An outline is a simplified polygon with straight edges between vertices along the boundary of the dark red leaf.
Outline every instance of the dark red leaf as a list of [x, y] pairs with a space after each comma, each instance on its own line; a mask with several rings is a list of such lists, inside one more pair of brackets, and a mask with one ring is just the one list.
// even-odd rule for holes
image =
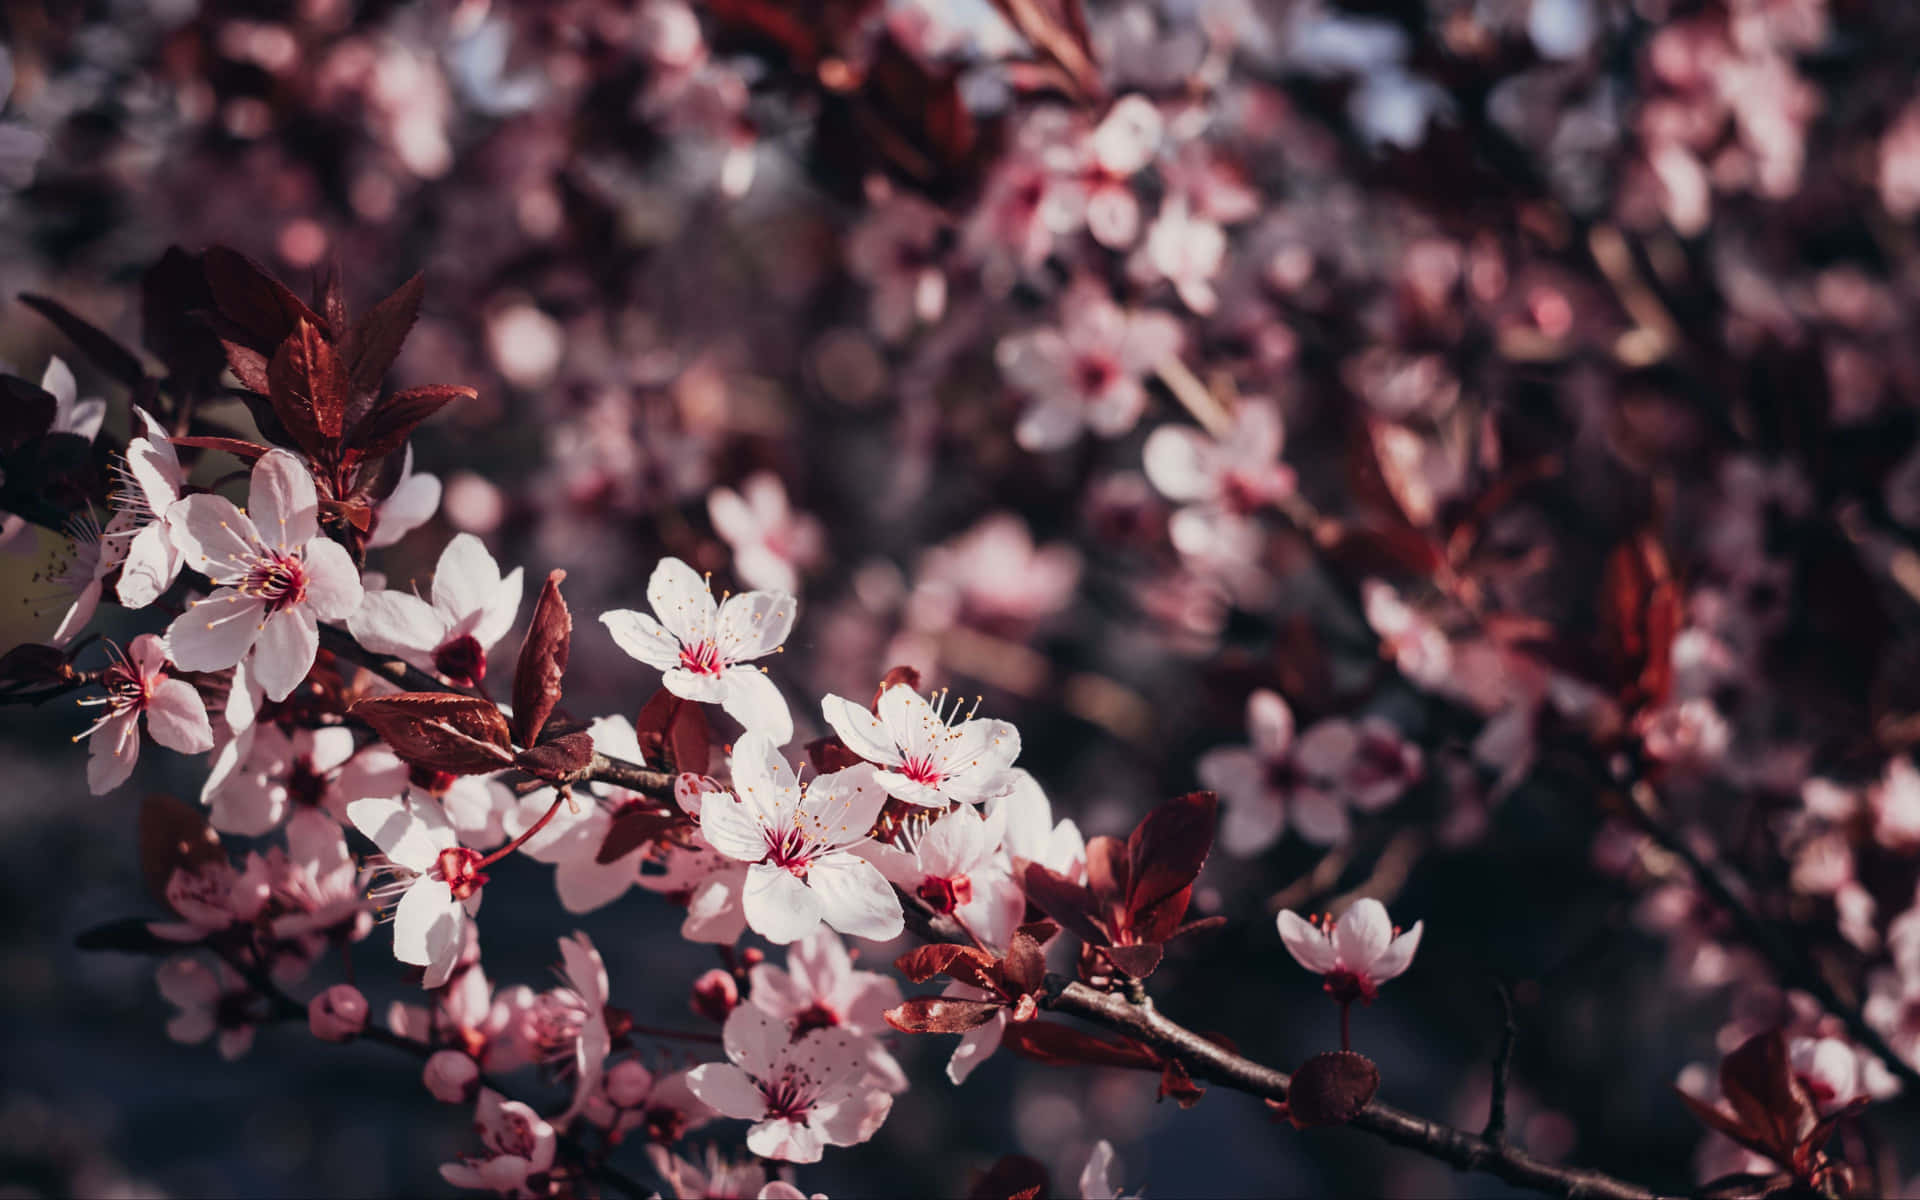
[[1287, 1098], [1289, 1118], [1296, 1129], [1341, 1124], [1351, 1120], [1364, 1108], [1377, 1091], [1380, 1080], [1378, 1068], [1366, 1057], [1350, 1051], [1331, 1051], [1314, 1056], [1293, 1075]]
[[1167, 1059], [1164, 1064], [1157, 1099], [1174, 1098], [1182, 1109], [1190, 1109], [1201, 1099], [1205, 1090], [1203, 1086], [1195, 1082], [1180, 1062], [1174, 1059]]
[[836, 736], [830, 735], [808, 743], [805, 748], [809, 761], [817, 773], [824, 774], [858, 765], [864, 760], [854, 753]]
[[30, 294], [22, 294], [19, 300], [43, 316], [68, 337], [90, 362], [117, 381], [131, 388], [140, 388], [146, 379], [146, 374], [137, 355], [107, 333], [51, 298]]
[[169, 439], [175, 446], [221, 451], [234, 455], [245, 461], [255, 461], [269, 452], [270, 447], [235, 438], [202, 436], [173, 437]]
[[1088, 29], [1080, 0], [992, 0], [993, 4], [1033, 47], [1059, 65], [1083, 95], [1091, 97], [1101, 93], [1099, 70], [1094, 61]]
[[346, 395], [345, 371], [334, 349], [319, 326], [302, 319], [276, 352], [269, 366], [270, 398], [283, 424], [305, 448], [309, 437], [313, 439], [312, 455], [333, 447], [342, 434]]
[[1003, 1045], [1024, 1057], [1052, 1066], [1089, 1065], [1155, 1070], [1161, 1069], [1162, 1059], [1147, 1047], [1128, 1039], [1111, 1041], [1094, 1036], [1055, 1021], [1035, 1020], [1021, 1023], [1009, 1023], [1003, 1035]]
[[1651, 532], [1642, 532], [1614, 549], [1608, 558], [1602, 583], [1600, 619], [1602, 634], [1620, 686], [1622, 701], [1630, 708], [1660, 704], [1670, 688], [1672, 675], [1671, 650], [1681, 622], [1680, 596], [1663, 546]]
[[1773, 1149], [1765, 1152], [1783, 1165], [1791, 1166], [1791, 1156], [1808, 1132], [1817, 1124], [1817, 1113], [1805, 1091], [1796, 1080], [1784, 1035], [1777, 1030], [1754, 1036], [1726, 1056], [1720, 1067], [1721, 1091], [1738, 1120], [1754, 1135]]
[[326, 335], [329, 341], [337, 342], [346, 337], [348, 331], [345, 298], [338, 260], [330, 259], [315, 279], [313, 307], [324, 317]]
[[29, 381], [12, 375], [0, 375], [0, 451], [11, 453], [29, 442], [46, 436], [57, 413], [57, 402], [52, 395]]
[[1675, 1093], [1701, 1123], [1765, 1157], [1771, 1158], [1774, 1152], [1756, 1132], [1751, 1130], [1733, 1115], [1675, 1088]]
[[349, 714], [370, 724], [399, 757], [414, 764], [455, 774], [479, 774], [501, 769], [513, 763], [508, 724], [495, 704], [476, 698], [452, 693], [412, 693], [359, 700], [348, 709]]
[[63, 650], [44, 644], [22, 643], [0, 655], [0, 684], [48, 684], [60, 681], [64, 677], [68, 658]]
[[1137, 979], [1143, 979], [1152, 974], [1162, 960], [1164, 949], [1159, 942], [1106, 946], [1103, 952], [1116, 968]]
[[218, 835], [209, 824], [202, 808], [171, 796], [155, 793], [144, 797], [139, 814], [138, 840], [142, 877], [151, 896], [168, 908], [167, 887], [176, 871], [196, 872], [208, 864], [228, 861]]
[[1090, 896], [1094, 918], [1111, 924], [1113, 917], [1123, 914], [1127, 905], [1129, 864], [1126, 843], [1110, 836], [1100, 836], [1089, 839], [1086, 848], [1087, 889]]
[[189, 254], [177, 246], [170, 246], [156, 263], [143, 274], [141, 284], [142, 342], [174, 375], [187, 380], [206, 380], [217, 374], [224, 360], [218, 340], [201, 315], [216, 309], [199, 256]]
[[436, 385], [411, 389], [395, 394], [379, 405], [353, 429], [346, 445], [366, 458], [377, 458], [391, 453], [400, 448], [418, 425], [449, 403], [458, 399], [474, 399], [478, 394], [470, 387]]
[[515, 766], [539, 778], [561, 783], [584, 769], [592, 762], [593, 746], [591, 736], [584, 731], [576, 731], [556, 738], [551, 738], [519, 753], [514, 760]]
[[1000, 971], [1010, 994], [1015, 996], [1034, 992], [1041, 986], [1045, 971], [1045, 956], [1041, 943], [1024, 927], [1015, 932], [1009, 942], [1007, 953], [1001, 963]]
[[[382, 381], [396, 359], [403, 343], [416, 320], [424, 291], [424, 275], [416, 274], [369, 310], [356, 322], [346, 343], [351, 388], [355, 398], [377, 396]], [[353, 413], [355, 419], [364, 413]]]
[[1051, 1200], [1051, 1184], [1046, 1168], [1037, 1160], [1021, 1155], [1003, 1156], [976, 1179], [967, 1194], [967, 1200]]
[[1193, 792], [1160, 804], [1136, 827], [1128, 841], [1129, 878], [1128, 897], [1129, 924], [1136, 936], [1145, 941], [1162, 941], [1172, 933], [1185, 915], [1190, 887], [1199, 874], [1214, 841], [1218, 798], [1211, 792]]
[[220, 344], [224, 351], [227, 364], [244, 389], [264, 395], [271, 390], [268, 355], [236, 341], [222, 338]]
[[1069, 880], [1038, 863], [1029, 863], [1024, 876], [1025, 891], [1029, 901], [1049, 917], [1085, 941], [1094, 944], [1105, 944], [1106, 936], [1091, 920], [1091, 899], [1086, 888]]
[[984, 951], [973, 947], [947, 943], [922, 946], [902, 955], [894, 964], [912, 983], [924, 983], [940, 974], [991, 991], [997, 990], [994, 985], [995, 958]]
[[898, 1031], [909, 1033], [963, 1033], [987, 1023], [996, 1013], [1004, 1011], [1005, 1005], [998, 1001], [979, 1001], [933, 996], [920, 996], [911, 998], [884, 1013], [887, 1023]]
[[571, 616], [559, 588], [567, 573], [561, 569], [550, 572], [535, 607], [531, 623], [521, 648], [514, 679], [512, 733], [517, 744], [530, 747], [536, 743], [547, 719], [562, 697], [562, 681], [569, 657], [572, 628]]
[[607, 835], [596, 855], [596, 862], [603, 864], [615, 862], [684, 822], [684, 818], [666, 810], [636, 809], [617, 816], [609, 827]]
[[653, 695], [635, 718], [636, 735], [648, 764], [677, 773], [705, 774], [709, 764], [711, 741], [708, 721], [702, 705], [676, 696], [661, 688]]
[[318, 327], [322, 320], [293, 293], [270, 276], [258, 263], [225, 246], [211, 247], [202, 258], [204, 274], [215, 305], [221, 316], [245, 333], [247, 343], [264, 353], [286, 339], [302, 318]]
[[896, 686], [904, 686], [913, 691], [918, 692], [921, 684], [921, 674], [915, 667], [904, 665], [900, 665], [889, 669], [876, 689], [869, 707], [877, 713], [881, 696], [890, 688]]

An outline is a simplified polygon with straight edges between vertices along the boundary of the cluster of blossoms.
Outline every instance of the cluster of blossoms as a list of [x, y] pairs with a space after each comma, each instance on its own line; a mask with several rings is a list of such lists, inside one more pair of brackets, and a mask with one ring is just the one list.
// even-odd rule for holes
[[[517, 1194], [586, 1189], [622, 1138], [643, 1136], [666, 1190], [784, 1194], [790, 1180], [679, 1144], [691, 1129], [744, 1119], [749, 1151], [793, 1161], [877, 1136], [906, 1082], [901, 1032], [958, 1034], [946, 1072], [959, 1083], [994, 1053], [1151, 1069], [1183, 1104], [1199, 1085], [1144, 1041], [1095, 1047], [1045, 1031], [1073, 985], [1128, 997], [1215, 918], [1279, 909], [1281, 941], [1347, 1013], [1407, 966], [1420, 939], [1356, 893], [1398, 893], [1448, 931], [1476, 922], [1530, 1032], [1584, 1047], [1586, 1004], [1641, 1001], [1694, 1030], [1699, 1063], [1621, 1054], [1622, 1088], [1678, 1084], [1664, 1130], [1627, 1129], [1658, 1169], [1742, 1189], [1896, 1190], [1885, 1154], [1920, 1086], [1920, 634], [1917, 630], [1920, 130], [1908, 6], [1823, 0], [1437, 0], [1416, 14], [1339, 0], [777, 4], [578, 0], [554, 6], [200, 2], [135, 13], [56, 5], [0, 59], [0, 288], [24, 297], [83, 357], [3, 380], [0, 549], [64, 553], [33, 585], [51, 631], [0, 662], [0, 699], [89, 704], [89, 790], [130, 789], [143, 741], [206, 761], [199, 808], [148, 801], [151, 888], [171, 916], [120, 944], [164, 952], [175, 1033], [236, 1054], [335, 953], [376, 936], [431, 994], [387, 1028], [426, 1050], [429, 1091], [474, 1108], [484, 1150], [448, 1179]], [[568, 914], [670, 902], [682, 938], [723, 948], [726, 968], [693, 990], [726, 1064], [649, 1059], [588, 944], [567, 938], [564, 987], [494, 989], [479, 967], [514, 859], [539, 863]], [[1541, 1087], [1517, 1143], [1543, 1161], [1575, 1152], [1555, 1126], [1621, 1128], [1603, 1096]], [[417, 277], [354, 319], [324, 264], [387, 283], [424, 261], [444, 302], [423, 306]], [[226, 241], [319, 284], [310, 302], [232, 250], [129, 259], [159, 229], [192, 245]], [[367, 999], [345, 983], [317, 990], [311, 1028], [334, 1040], [366, 1030]], [[1616, 927], [1620, 911], [1664, 950], [1620, 961], [1559, 931]], [[938, 948], [898, 968], [939, 995], [901, 996], [849, 956]], [[565, 1105], [516, 1101], [491, 1085], [524, 1068], [566, 1092]], [[1194, 785], [1123, 838], [1085, 837]], [[1186, 959], [1166, 979], [1258, 985]], [[786, 967], [750, 959], [743, 938], [786, 947]], [[1418, 1020], [1460, 1011], [1437, 979]], [[530, 605], [521, 560], [555, 569]], [[1351, 1113], [1289, 1100], [1296, 1124]], [[1307, 1076], [1353, 1084], [1345, 1058]]]

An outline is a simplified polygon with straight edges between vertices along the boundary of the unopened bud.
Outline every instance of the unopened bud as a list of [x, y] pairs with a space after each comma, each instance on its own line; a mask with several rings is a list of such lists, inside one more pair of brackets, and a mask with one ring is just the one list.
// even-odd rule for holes
[[317, 995], [309, 1004], [309, 1023], [311, 1032], [320, 1039], [333, 1042], [345, 1042], [355, 1037], [365, 1029], [369, 1010], [368, 1002], [358, 989], [349, 984], [338, 984]]
[[449, 1049], [438, 1051], [428, 1059], [423, 1072], [423, 1082], [431, 1094], [442, 1102], [460, 1104], [470, 1102], [476, 1094], [480, 1073], [478, 1065], [471, 1057], [459, 1051]]
[[692, 990], [691, 1007], [695, 1013], [717, 1023], [723, 1023], [739, 1002], [739, 992], [735, 979], [726, 971], [715, 967], [702, 975], [696, 982]]

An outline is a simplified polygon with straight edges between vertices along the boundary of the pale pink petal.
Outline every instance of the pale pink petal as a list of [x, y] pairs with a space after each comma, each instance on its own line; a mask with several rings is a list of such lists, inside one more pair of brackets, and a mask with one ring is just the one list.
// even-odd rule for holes
[[448, 885], [441, 880], [421, 875], [406, 891], [396, 909], [393, 923], [395, 957], [400, 961], [419, 966], [432, 966], [458, 954], [461, 931], [466, 918], [463, 906], [455, 900]]
[[831, 693], [822, 700], [822, 714], [828, 725], [853, 753], [870, 761], [891, 766], [901, 765], [902, 759], [886, 726], [878, 716], [868, 708]]
[[164, 679], [153, 691], [146, 712], [149, 732], [159, 744], [180, 753], [196, 754], [210, 751], [213, 746], [212, 730], [202, 697], [194, 687], [182, 679]]
[[59, 647], [64, 646], [83, 630], [96, 612], [104, 583], [96, 577], [83, 587], [49, 639], [52, 645]]
[[712, 640], [717, 617], [717, 606], [705, 579], [679, 558], [665, 558], [659, 563], [650, 578], [647, 591], [649, 602], [661, 624], [684, 645], [696, 646]]
[[436, 804], [430, 801], [412, 802], [403, 797], [369, 796], [351, 801], [347, 806], [347, 818], [395, 863], [414, 871], [423, 872], [433, 868], [440, 851], [457, 846], [457, 837]]
[[1357, 972], [1371, 972], [1375, 964], [1386, 951], [1392, 938], [1391, 920], [1384, 905], [1371, 897], [1358, 900], [1338, 921], [1332, 935], [1333, 947], [1343, 966]]
[[563, 907], [571, 914], [582, 914], [594, 911], [614, 902], [637, 880], [641, 851], [637, 849], [619, 859], [609, 863], [600, 863], [592, 853], [576, 856], [559, 863], [555, 875], [557, 893]]
[[1407, 970], [1418, 948], [1423, 932], [1423, 922], [1416, 922], [1414, 926], [1397, 936], [1375, 962], [1369, 974], [1375, 985], [1396, 977]]
[[769, 1120], [751, 1126], [746, 1139], [748, 1150], [764, 1158], [796, 1163], [811, 1163], [819, 1161], [824, 1144], [819, 1133], [810, 1126], [791, 1120]]
[[797, 614], [798, 600], [785, 591], [752, 591], [729, 598], [719, 611], [715, 635], [716, 646], [722, 657], [729, 662], [742, 662], [769, 654], [785, 642], [792, 629]]
[[1317, 845], [1331, 845], [1347, 838], [1351, 831], [1351, 823], [1345, 801], [1334, 792], [1316, 786], [1300, 786], [1291, 791], [1289, 802], [1291, 823], [1301, 838]]
[[[877, 941], [886, 941], [899, 936], [903, 928], [903, 917], [898, 899], [892, 887], [873, 864], [852, 854], [836, 854], [815, 862], [810, 869], [806, 886], [817, 899], [818, 915], [840, 932]], [[749, 893], [753, 884], [750, 872]]]
[[1217, 469], [1214, 464], [1214, 442], [1199, 431], [1180, 425], [1161, 425], [1150, 434], [1142, 449], [1143, 465], [1149, 481], [1165, 496], [1177, 502], [1190, 502], [1212, 498], [1218, 490]]
[[807, 786], [798, 808], [806, 814], [806, 825], [814, 834], [837, 846], [864, 840], [876, 822], [887, 797], [871, 767], [865, 764], [858, 765], [818, 776]]
[[288, 451], [276, 449], [262, 456], [252, 469], [249, 494], [249, 514], [264, 544], [290, 553], [305, 545], [318, 534], [318, 501], [311, 473], [298, 457]]
[[237, 665], [251, 647], [259, 634], [265, 609], [264, 601], [249, 597], [232, 588], [221, 588], [208, 597], [194, 602], [169, 627], [166, 636], [169, 659], [183, 670], [205, 672], [221, 670]]
[[125, 782], [132, 772], [138, 758], [139, 742], [135, 713], [129, 712], [112, 719], [92, 734], [86, 773], [90, 794], [104, 795]]
[[439, 507], [442, 494], [441, 481], [433, 474], [411, 472], [412, 450], [410, 444], [406, 450], [406, 457], [401, 480], [378, 506], [375, 523], [367, 543], [370, 548], [381, 548], [392, 545], [432, 518]]
[[768, 831], [752, 805], [732, 793], [708, 793], [703, 799], [700, 812], [701, 831], [710, 845], [719, 853], [743, 862], [758, 863], [768, 854]]
[[1309, 971], [1324, 975], [1335, 968], [1337, 956], [1328, 938], [1315, 926], [1290, 910], [1283, 910], [1278, 916], [1278, 931], [1285, 945], [1296, 960]]
[[296, 605], [268, 616], [258, 633], [251, 660], [251, 668], [266, 697], [274, 701], [283, 700], [300, 684], [312, 667], [317, 652], [319, 639], [314, 613], [304, 605]]
[[251, 520], [223, 496], [196, 493], [179, 501], [168, 510], [166, 524], [185, 564], [219, 582], [244, 575], [261, 551], [260, 538]]
[[883, 1123], [890, 1111], [893, 1097], [882, 1091], [869, 1091], [817, 1106], [812, 1115], [811, 1126], [819, 1131], [826, 1143], [837, 1146], [852, 1146], [868, 1141]]
[[363, 590], [359, 573], [346, 549], [333, 541], [325, 539], [315, 539], [306, 544], [305, 559], [308, 575], [306, 605], [321, 620], [341, 620], [350, 617], [362, 602]]
[[766, 1101], [758, 1086], [739, 1068], [727, 1063], [710, 1063], [691, 1069], [685, 1079], [695, 1097], [724, 1116], [736, 1119], [757, 1120], [766, 1113]]
[[[1007, 1020], [1005, 1012], [998, 1012], [988, 1022], [965, 1033], [949, 1059], [947, 1074], [951, 1082], [957, 1085], [965, 1082], [974, 1070], [997, 1050], [1003, 1038]], [[983, 999], [987, 994], [976, 989], [967, 989], [973, 994], [967, 998]]]
[[678, 640], [650, 615], [631, 610], [614, 610], [602, 614], [600, 618], [619, 647], [633, 658], [663, 671], [678, 667], [681, 660], [681, 646]]
[[1269, 689], [1258, 689], [1249, 695], [1247, 706], [1247, 723], [1252, 744], [1256, 752], [1269, 759], [1278, 759], [1287, 754], [1293, 742], [1295, 729], [1292, 712], [1282, 697]]
[[1079, 1185], [1081, 1200], [1118, 1200], [1118, 1191], [1111, 1181], [1115, 1155], [1111, 1143], [1103, 1139], [1097, 1142], [1080, 1176]]
[[482, 541], [472, 533], [460, 533], [450, 540], [438, 559], [431, 586], [432, 606], [441, 614], [444, 627], [451, 627], [470, 615], [483, 611], [493, 602], [502, 579], [498, 566]]
[[[765, 939], [778, 944], [790, 943], [814, 931], [820, 924], [822, 904], [814, 888], [783, 868], [756, 863], [749, 868], [742, 894], [742, 903], [748, 925]], [[820, 869], [817, 864], [810, 872], [810, 879], [817, 878]]]
[[433, 654], [444, 638], [447, 626], [433, 607], [417, 597], [394, 589], [368, 592], [348, 623], [350, 631], [363, 648], [374, 654], [398, 657], [424, 668], [431, 668]]
[[138, 531], [130, 541], [116, 592], [122, 605], [129, 608], [139, 608], [150, 604], [171, 585], [179, 572], [181, 556], [163, 521], [154, 521]]
[[747, 729], [765, 734], [775, 745], [783, 745], [793, 738], [793, 723], [787, 703], [777, 687], [766, 674], [757, 668], [742, 665], [728, 668], [720, 678], [724, 689], [721, 704], [724, 711]]

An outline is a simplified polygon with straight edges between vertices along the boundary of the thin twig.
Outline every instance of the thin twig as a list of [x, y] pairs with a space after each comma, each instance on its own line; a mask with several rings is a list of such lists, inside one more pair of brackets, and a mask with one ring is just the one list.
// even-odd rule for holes
[[1498, 1046], [1492, 1066], [1489, 1116], [1482, 1135], [1483, 1140], [1494, 1146], [1506, 1147], [1507, 1104], [1512, 1062], [1518, 1031], [1511, 988], [1502, 979], [1494, 982], [1502, 1007], [1502, 1024]]

